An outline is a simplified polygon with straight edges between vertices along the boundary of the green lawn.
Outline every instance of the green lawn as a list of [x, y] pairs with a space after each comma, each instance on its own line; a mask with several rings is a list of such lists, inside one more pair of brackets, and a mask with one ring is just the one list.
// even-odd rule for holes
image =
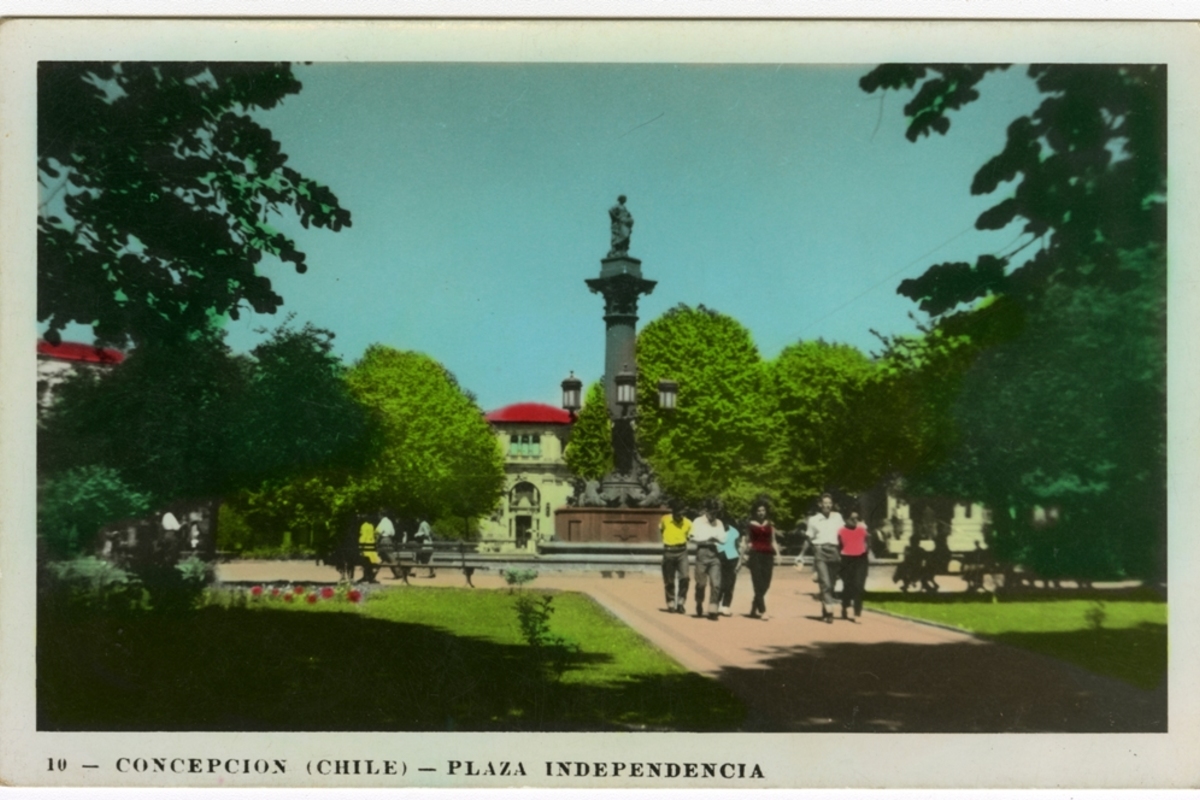
[[1167, 604], [1150, 590], [1130, 593], [1081, 592], [1068, 597], [1059, 594], [1004, 597], [994, 603], [990, 595], [928, 595], [899, 597], [890, 593], [868, 593], [866, 605], [888, 612], [953, 626], [1003, 643], [1043, 653], [1081, 666], [1095, 673], [1115, 677], [1147, 690], [1159, 686], [1165, 677], [1167, 665]]
[[551, 631], [575, 641], [581, 649], [558, 682], [537, 669], [521, 636], [513, 604], [517, 596], [506, 591], [411, 587], [376, 591], [361, 605], [326, 600], [314, 605], [257, 601], [242, 607], [210, 607], [177, 616], [141, 612], [112, 615], [86, 611], [40, 614], [38, 636], [38, 713], [40, 730], [607, 730], [618, 729], [737, 730], [746, 714], [740, 701], [716, 682], [685, 670], [583, 594], [555, 594]]

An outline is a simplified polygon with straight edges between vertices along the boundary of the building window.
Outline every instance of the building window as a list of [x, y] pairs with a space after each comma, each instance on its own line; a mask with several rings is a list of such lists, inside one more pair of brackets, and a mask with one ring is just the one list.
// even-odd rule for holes
[[540, 457], [541, 453], [540, 446], [540, 434], [511, 434], [510, 439], [509, 456]]
[[521, 481], [514, 485], [510, 494], [510, 501], [513, 507], [524, 506], [536, 508], [538, 506], [540, 499], [538, 490], [533, 484], [527, 481]]

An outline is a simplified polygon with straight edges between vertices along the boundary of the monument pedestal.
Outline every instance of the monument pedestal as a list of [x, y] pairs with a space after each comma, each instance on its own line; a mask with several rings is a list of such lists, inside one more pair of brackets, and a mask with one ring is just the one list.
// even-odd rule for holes
[[561, 542], [643, 543], [660, 544], [659, 525], [662, 517], [671, 511], [666, 508], [585, 507], [569, 507], [555, 510], [555, 529], [556, 539]]

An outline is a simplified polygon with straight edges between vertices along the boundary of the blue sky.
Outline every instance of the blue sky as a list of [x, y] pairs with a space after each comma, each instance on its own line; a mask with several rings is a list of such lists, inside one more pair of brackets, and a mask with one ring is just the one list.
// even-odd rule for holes
[[[258, 117], [282, 143], [290, 165], [330, 186], [353, 215], [353, 226], [337, 234], [283, 223], [309, 257], [306, 275], [263, 262], [288, 313], [336, 332], [337, 351], [350, 363], [372, 342], [426, 352], [446, 365], [487, 410], [524, 399], [558, 404], [560, 382], [570, 370], [589, 383], [603, 371], [602, 298], [588, 292], [583, 280], [596, 276], [609, 244], [607, 209], [622, 192], [635, 219], [631, 250], [658, 288], [640, 304], [642, 326], [677, 303], [707, 304], [748, 326], [764, 357], [773, 358], [790, 342], [821, 337], [871, 350], [878, 343], [868, 331], [912, 332], [914, 304], [894, 293], [898, 282], [936, 263], [1004, 249], [1019, 234], [1016, 229], [986, 234], [972, 230], [973, 219], [1000, 197], [972, 198], [968, 189], [975, 170], [1002, 147], [1007, 123], [1036, 106], [1037, 94], [1022, 68], [991, 76], [981, 86], [982, 98], [954, 116], [950, 135], [909, 143], [903, 136], [905, 94], [866, 95], [856, 85], [866, 66], [517, 64], [373, 64], [298, 65], [303, 91]], [[250, 315], [228, 326], [234, 349], [248, 350], [280, 317]]]

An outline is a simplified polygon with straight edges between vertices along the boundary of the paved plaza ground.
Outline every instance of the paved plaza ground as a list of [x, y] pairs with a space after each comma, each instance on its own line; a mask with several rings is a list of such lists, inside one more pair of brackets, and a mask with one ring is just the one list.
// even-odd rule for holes
[[[1166, 729], [1166, 687], [1145, 691], [1052, 658], [988, 641], [957, 631], [866, 610], [859, 624], [838, 619], [832, 625], [821, 622], [811, 570], [779, 568], [767, 598], [770, 621], [746, 617], [752, 596], [747, 574], [740, 577], [734, 599], [734, 616], [716, 620], [666, 613], [661, 578], [654, 573], [626, 573], [625, 577], [603, 577], [598, 573], [542, 573], [531, 586], [584, 592], [687, 668], [717, 679], [745, 701], [748, 711], [746, 731], [1045, 732], [1161, 731]], [[337, 578], [332, 568], [307, 562], [234, 562], [221, 565], [218, 575], [221, 580], [331, 582]], [[459, 569], [439, 569], [436, 578], [412, 578], [413, 586], [463, 586], [465, 581]], [[891, 567], [872, 567], [867, 590], [891, 591]], [[479, 571], [473, 579], [478, 588], [503, 588], [501, 576]], [[956, 579], [939, 578], [945, 591], [962, 590]], [[404, 585], [381, 574], [383, 585]]]

